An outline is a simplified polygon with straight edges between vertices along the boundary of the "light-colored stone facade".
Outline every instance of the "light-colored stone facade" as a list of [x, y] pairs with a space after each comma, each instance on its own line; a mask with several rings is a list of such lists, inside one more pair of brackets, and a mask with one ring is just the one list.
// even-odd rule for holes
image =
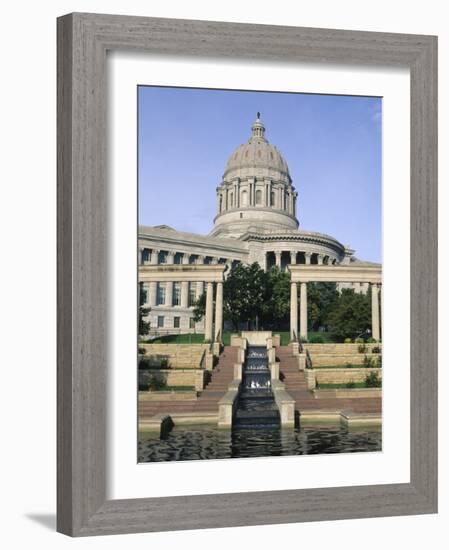
[[[330, 235], [300, 229], [297, 217], [298, 197], [286, 162], [279, 150], [268, 142], [265, 136], [265, 128], [258, 114], [247, 143], [239, 146], [229, 158], [221, 183], [217, 188], [217, 214], [214, 220], [214, 227], [208, 236], [178, 231], [168, 226], [139, 226], [138, 250], [139, 282], [141, 286], [142, 305], [150, 309], [149, 318], [152, 334], [207, 332], [204, 320], [194, 324], [192, 317], [193, 302], [207, 289], [207, 282], [202, 280], [165, 281], [146, 281], [142, 275], [146, 272], [145, 266], [196, 265], [210, 265], [223, 264], [225, 276], [236, 263], [250, 264], [256, 262], [266, 271], [274, 265], [285, 271], [288, 265], [324, 265], [328, 266], [349, 265], [353, 266], [359, 262], [354, 256], [354, 250], [342, 244]], [[357, 292], [367, 292], [369, 281], [337, 282], [339, 288], [353, 286]], [[214, 299], [221, 300], [222, 287], [213, 291]], [[363, 266], [378, 266], [364, 261]], [[222, 327], [222, 319], [217, 319], [217, 325]], [[215, 339], [216, 335], [212, 334], [209, 339]], [[220, 316], [221, 307], [216, 310]]]

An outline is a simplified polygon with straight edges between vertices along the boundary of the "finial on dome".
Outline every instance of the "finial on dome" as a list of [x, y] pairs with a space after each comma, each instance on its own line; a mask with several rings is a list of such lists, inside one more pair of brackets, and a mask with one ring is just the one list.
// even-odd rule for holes
[[257, 112], [257, 117], [255, 122], [253, 123], [252, 128], [252, 135], [251, 139], [265, 140], [264, 133], [265, 135], [265, 128], [261, 120], [260, 119], [260, 112]]

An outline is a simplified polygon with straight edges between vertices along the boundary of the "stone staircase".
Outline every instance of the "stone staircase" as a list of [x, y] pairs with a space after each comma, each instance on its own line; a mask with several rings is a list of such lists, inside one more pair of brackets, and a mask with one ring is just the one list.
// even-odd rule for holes
[[163, 413], [218, 413], [218, 402], [228, 389], [228, 384], [233, 380], [234, 372], [234, 364], [237, 360], [238, 347], [226, 346], [220, 356], [217, 364], [213, 370], [210, 382], [196, 400], [158, 401], [139, 401], [139, 419], [148, 418], [156, 414]]
[[307, 390], [307, 386], [304, 372], [298, 370], [298, 359], [293, 354], [291, 345], [276, 348], [276, 355], [277, 359], [280, 363], [280, 376], [281, 380], [285, 385], [285, 389], [295, 401], [295, 410], [301, 412], [317, 410], [324, 410], [333, 411], [349, 409], [355, 412], [365, 413], [380, 412], [382, 404], [381, 398], [325, 398], [315, 399], [312, 392]]

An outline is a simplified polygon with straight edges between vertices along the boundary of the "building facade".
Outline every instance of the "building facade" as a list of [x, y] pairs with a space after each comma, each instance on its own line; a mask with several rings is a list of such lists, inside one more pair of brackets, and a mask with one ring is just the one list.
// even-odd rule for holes
[[[216, 190], [217, 202], [213, 228], [208, 236], [178, 231], [168, 226], [139, 226], [138, 247], [139, 277], [141, 304], [150, 309], [148, 316], [152, 334], [199, 332], [204, 332], [204, 320], [196, 324], [193, 320], [193, 304], [205, 290], [204, 281], [169, 281], [165, 280], [147, 282], [141, 275], [145, 266], [226, 264], [225, 274], [237, 263], [251, 264], [257, 262], [265, 271], [275, 266], [284, 271], [288, 265], [341, 265], [359, 263], [363, 265], [379, 265], [357, 260], [352, 249], [329, 235], [300, 229], [297, 217], [297, 194], [286, 162], [279, 150], [268, 142], [265, 136], [265, 127], [258, 114], [252, 126], [250, 139], [234, 151], [228, 161], [220, 184]], [[353, 286], [358, 292], [366, 292], [369, 284], [357, 283], [339, 283], [339, 288]]]

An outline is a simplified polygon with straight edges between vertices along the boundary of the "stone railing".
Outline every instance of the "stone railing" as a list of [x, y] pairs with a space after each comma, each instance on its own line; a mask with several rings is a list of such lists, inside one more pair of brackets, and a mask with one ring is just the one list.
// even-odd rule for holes
[[281, 421], [281, 428], [294, 427], [295, 425], [295, 401], [285, 389], [285, 385], [278, 380], [272, 380], [272, 389], [275, 401], [280, 413]]
[[229, 384], [228, 389], [224, 396], [219, 400], [218, 405], [218, 428], [232, 429], [233, 419], [238, 400], [238, 396], [240, 392], [240, 380], [235, 380]]

